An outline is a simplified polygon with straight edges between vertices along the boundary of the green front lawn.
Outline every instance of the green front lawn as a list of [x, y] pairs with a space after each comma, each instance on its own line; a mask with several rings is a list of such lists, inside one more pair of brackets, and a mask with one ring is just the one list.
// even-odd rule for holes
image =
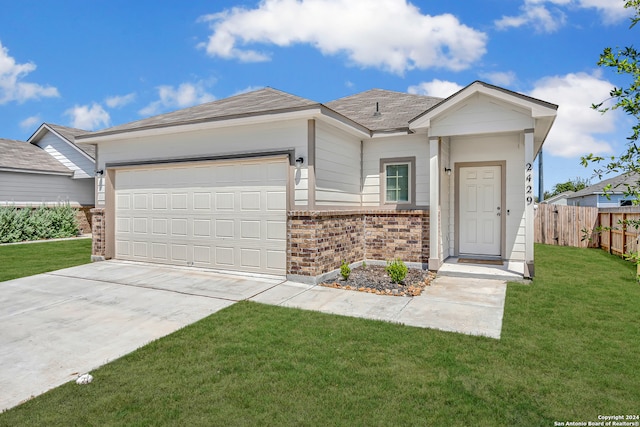
[[74, 266], [89, 263], [91, 256], [91, 239], [79, 239], [74, 240], [8, 245], [0, 246], [0, 282], [17, 278], [24, 277]]
[[83, 387], [71, 382], [0, 415], [0, 425], [155, 425], [310, 425], [379, 426], [402, 425], [554, 426], [554, 421], [598, 421], [598, 415], [637, 414], [640, 410], [640, 388], [637, 381], [640, 370], [640, 287], [635, 281], [635, 266], [598, 250], [536, 246], [537, 275], [533, 285], [508, 284], [502, 339], [498, 340], [243, 302], [232, 306], [92, 372], [95, 382]]

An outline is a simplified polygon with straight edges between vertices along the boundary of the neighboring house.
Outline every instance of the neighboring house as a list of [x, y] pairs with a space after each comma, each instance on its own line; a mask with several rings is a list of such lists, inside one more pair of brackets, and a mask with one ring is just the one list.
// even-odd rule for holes
[[567, 206], [567, 198], [572, 196], [576, 192], [572, 191], [567, 191], [560, 193], [548, 198], [544, 200], [540, 203], [550, 204], [561, 205]]
[[79, 148], [69, 139], [83, 131], [52, 125], [43, 124], [28, 142], [0, 139], [0, 204], [22, 207], [67, 202], [76, 207], [94, 205], [95, 185], [93, 176], [94, 164], [93, 157]]
[[532, 184], [533, 163], [556, 117], [556, 105], [481, 82], [475, 82], [448, 98], [442, 99], [374, 89], [324, 104], [267, 88], [75, 137], [77, 144], [97, 146], [98, 169], [104, 173], [98, 178], [94, 228], [93, 259], [121, 259], [279, 275], [313, 283], [339, 268], [341, 262], [381, 262], [398, 257], [409, 264], [437, 270], [449, 256], [501, 259], [528, 278], [533, 275], [534, 207]]
[[[624, 174], [604, 180], [599, 183], [592, 185], [574, 193], [567, 198], [567, 205], [576, 206], [606, 208], [629, 206], [633, 205], [633, 198], [624, 194], [628, 191], [628, 186], [634, 186], [636, 187], [640, 185], [640, 175], [632, 173], [628, 174]], [[608, 185], [612, 187], [607, 191], [605, 190]]]

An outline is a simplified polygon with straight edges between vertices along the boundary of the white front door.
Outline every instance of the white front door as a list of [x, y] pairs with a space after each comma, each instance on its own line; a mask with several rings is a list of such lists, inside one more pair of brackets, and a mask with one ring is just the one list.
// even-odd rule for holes
[[501, 256], [502, 205], [501, 194], [501, 166], [479, 166], [477, 167], [460, 167], [459, 201], [460, 218], [459, 233], [459, 255]]

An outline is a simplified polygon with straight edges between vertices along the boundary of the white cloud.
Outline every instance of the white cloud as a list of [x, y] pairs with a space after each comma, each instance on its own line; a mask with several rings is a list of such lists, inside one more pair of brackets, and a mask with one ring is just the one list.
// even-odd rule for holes
[[42, 97], [58, 97], [59, 95], [57, 88], [50, 86], [43, 86], [38, 84], [23, 81], [24, 77], [36, 69], [36, 65], [30, 62], [22, 64], [18, 64], [13, 57], [9, 56], [9, 51], [0, 43], [0, 105], [13, 101], [22, 102], [32, 99], [38, 99]]
[[464, 87], [454, 82], [435, 79], [429, 82], [422, 82], [417, 85], [411, 86], [408, 89], [408, 93], [422, 95], [444, 98], [449, 97], [463, 88]]
[[263, 0], [256, 9], [235, 8], [200, 18], [211, 25], [212, 33], [207, 43], [201, 44], [211, 56], [250, 62], [269, 60], [271, 54], [251, 49], [256, 45], [271, 45], [286, 47], [295, 44], [309, 44], [325, 55], [345, 55], [352, 64], [364, 67], [375, 67], [399, 74], [412, 69], [443, 68], [454, 70], [466, 69], [486, 53], [487, 34], [462, 24], [454, 15], [446, 14], [433, 16], [424, 14], [415, 6], [403, 0]]
[[525, 0], [524, 4], [521, 8], [521, 14], [516, 16], [504, 16], [495, 22], [497, 29], [507, 29], [513, 27], [517, 28], [525, 25], [533, 27], [537, 32], [546, 33], [551, 33], [557, 31], [566, 22], [566, 16], [563, 12], [556, 8], [551, 11], [544, 5], [535, 0]]
[[183, 83], [176, 87], [168, 85], [164, 85], [157, 88], [159, 99], [149, 104], [138, 112], [145, 116], [153, 115], [171, 109], [179, 109], [216, 100], [215, 96], [206, 91], [207, 84], [203, 81], [195, 83]]
[[628, 18], [633, 15], [633, 8], [624, 9], [624, 1], [620, 0], [579, 0], [580, 7], [589, 8], [596, 8], [603, 16], [606, 23], [611, 24]]
[[502, 87], [511, 86], [516, 80], [516, 74], [511, 71], [506, 72], [488, 72], [479, 74], [481, 78], [492, 84], [499, 86], [504, 86]]
[[20, 122], [20, 126], [21, 128], [26, 130], [33, 129], [37, 125], [41, 124], [42, 122], [41, 118], [37, 115], [36, 116], [32, 116], [25, 119]]
[[87, 105], [77, 105], [65, 111], [65, 115], [71, 117], [71, 127], [87, 130], [95, 130], [101, 128], [108, 127], [110, 124], [110, 115], [102, 106], [94, 102], [91, 106]]
[[534, 90], [530, 91], [531, 96], [559, 105], [556, 120], [546, 141], [544, 147], [549, 154], [556, 156], [570, 158], [590, 153], [599, 154], [612, 153], [612, 143], [606, 139], [616, 138], [615, 133], [621, 117], [618, 111], [611, 111], [605, 114], [592, 110], [589, 106], [609, 98], [609, 92], [614, 86], [612, 82], [602, 79], [598, 71], [592, 74], [584, 73], [573, 73], [562, 76], [547, 77], [536, 82]]
[[128, 93], [130, 94], [119, 96], [114, 96], [108, 97], [105, 101], [106, 105], [111, 108], [117, 108], [122, 107], [134, 101], [136, 97], [136, 93]]
[[[525, 0], [520, 8], [522, 12], [518, 15], [512, 16], [504, 16], [500, 19], [495, 21], [495, 24], [498, 29], [505, 29], [524, 26], [530, 26], [534, 28], [539, 32], [551, 33], [557, 30], [566, 23], [566, 15], [560, 8], [567, 10], [579, 8], [580, 9], [595, 9], [601, 14], [603, 19], [606, 24], [611, 24], [630, 17], [633, 13], [631, 9], [624, 9], [624, 0]], [[551, 9], [546, 5], [553, 5]]]

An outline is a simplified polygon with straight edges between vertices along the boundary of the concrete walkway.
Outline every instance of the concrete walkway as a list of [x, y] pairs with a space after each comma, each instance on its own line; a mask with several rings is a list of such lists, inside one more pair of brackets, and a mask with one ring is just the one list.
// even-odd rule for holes
[[117, 261], [94, 263], [0, 283], [0, 412], [96, 368], [241, 300], [393, 322], [408, 325], [496, 338], [500, 337], [507, 277], [488, 279], [474, 270], [462, 277], [446, 276], [447, 267], [419, 297], [390, 297], [291, 282], [278, 277], [232, 275], [206, 270]]
[[273, 305], [311, 310], [340, 315], [387, 321], [411, 326], [436, 329], [473, 335], [479, 335], [500, 339], [506, 289], [506, 282], [502, 280], [492, 280], [483, 278], [438, 276], [418, 297], [393, 297], [290, 282], [286, 282], [249, 299], [253, 301]]

